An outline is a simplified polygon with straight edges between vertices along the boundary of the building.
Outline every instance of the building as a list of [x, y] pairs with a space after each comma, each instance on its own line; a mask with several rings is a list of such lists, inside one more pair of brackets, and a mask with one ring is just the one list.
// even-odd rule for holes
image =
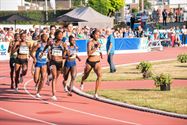
[[156, 1], [152, 4], [153, 8], [158, 9], [159, 8], [163, 8], [161, 9], [166, 8], [167, 9], [168, 8], [172, 9], [170, 8], [174, 9], [179, 8], [185, 8], [187, 5], [187, 0], [154, 0]]
[[19, 5], [20, 6], [23, 6], [24, 4], [24, 0], [0, 0], [0, 11], [14, 11], [18, 10]]
[[139, 6], [139, 0], [125, 0], [125, 5], [128, 6], [129, 9], [136, 8], [140, 7]]
[[34, 2], [34, 0], [33, 1], [33, 3], [29, 2], [27, 2], [24, 0], [0, 0], [0, 11], [13, 11], [28, 10], [42, 10], [45, 8], [41, 6], [39, 6], [39, 4]]

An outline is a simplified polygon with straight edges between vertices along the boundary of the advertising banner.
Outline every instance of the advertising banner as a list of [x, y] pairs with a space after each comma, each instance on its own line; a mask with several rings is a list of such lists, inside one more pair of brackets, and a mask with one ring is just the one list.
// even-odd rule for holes
[[9, 43], [7, 42], [0, 42], [0, 61], [5, 60], [9, 60], [9, 56], [8, 49]]

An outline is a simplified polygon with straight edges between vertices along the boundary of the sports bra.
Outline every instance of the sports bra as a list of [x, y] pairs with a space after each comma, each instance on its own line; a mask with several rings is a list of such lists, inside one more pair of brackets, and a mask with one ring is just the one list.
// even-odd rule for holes
[[20, 45], [20, 46], [17, 52], [18, 54], [29, 55], [29, 48], [27, 44], [25, 45]]
[[91, 50], [95, 49], [96, 48], [97, 48], [95, 52], [92, 53], [91, 56], [100, 56], [101, 51], [99, 46], [99, 49], [98, 47], [97, 49], [98, 44], [94, 44], [94, 45]]
[[67, 47], [68, 50], [66, 50], [70, 52], [70, 58], [73, 58], [71, 59], [76, 58], [76, 56], [78, 51], [77, 50], [77, 46], [74, 46], [74, 48], [70, 48], [72, 47], [70, 46]]

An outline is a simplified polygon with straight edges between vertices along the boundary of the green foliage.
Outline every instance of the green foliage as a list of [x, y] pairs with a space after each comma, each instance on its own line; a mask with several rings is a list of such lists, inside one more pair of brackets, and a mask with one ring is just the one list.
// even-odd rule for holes
[[124, 0], [89, 0], [88, 3], [88, 5], [95, 9], [97, 11], [105, 15], [107, 15], [112, 12], [113, 14], [115, 11], [119, 11], [124, 5]]
[[[149, 2], [147, 1], [149, 0], [144, 0], [144, 9], [151, 9], [151, 3]], [[142, 11], [142, 5], [141, 7], [142, 3], [142, 0], [139, 0], [139, 6]]]
[[158, 22], [155, 27], [157, 28], [155, 29], [161, 29], [162, 27]]
[[171, 84], [172, 83], [172, 79], [170, 75], [168, 74], [161, 73], [160, 75], [154, 76], [152, 78], [154, 81], [156, 87], [160, 87], [158, 86], [166, 84]]
[[132, 8], [131, 12], [132, 10], [132, 13], [136, 14], [138, 12], [138, 8]]
[[142, 74], [143, 73], [151, 70], [152, 66], [152, 64], [148, 62], [144, 61], [143, 61], [139, 63], [136, 68], [140, 70]]
[[151, 73], [152, 65], [152, 64], [148, 62], [144, 61], [141, 62], [135, 67], [141, 71], [142, 74], [143, 72], [143, 78], [148, 78], [152, 76], [152, 71]]
[[147, 1], [149, 0], [144, 0], [144, 9], [151, 9], [151, 3], [149, 2]]
[[177, 60], [182, 63], [187, 63], [187, 54], [181, 54], [177, 56]]
[[73, 0], [72, 2], [74, 7], [82, 6], [85, 5], [85, 0]]

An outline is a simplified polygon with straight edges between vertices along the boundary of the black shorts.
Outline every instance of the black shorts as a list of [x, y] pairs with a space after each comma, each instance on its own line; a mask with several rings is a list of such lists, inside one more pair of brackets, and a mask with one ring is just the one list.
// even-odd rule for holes
[[14, 68], [15, 62], [16, 62], [16, 58], [12, 58], [14, 57], [10, 58], [9, 63], [9, 65], [11, 69]]
[[16, 58], [16, 59], [15, 63], [18, 64], [23, 65], [24, 64], [28, 65], [28, 60], [26, 59], [22, 59]]
[[101, 61], [98, 61], [92, 62], [87, 59], [86, 62], [88, 64], [93, 68], [94, 68], [96, 64], [100, 62]]
[[55, 65], [57, 69], [57, 71], [61, 71], [62, 69], [62, 61], [59, 62], [52, 60], [51, 59], [50, 66]]

